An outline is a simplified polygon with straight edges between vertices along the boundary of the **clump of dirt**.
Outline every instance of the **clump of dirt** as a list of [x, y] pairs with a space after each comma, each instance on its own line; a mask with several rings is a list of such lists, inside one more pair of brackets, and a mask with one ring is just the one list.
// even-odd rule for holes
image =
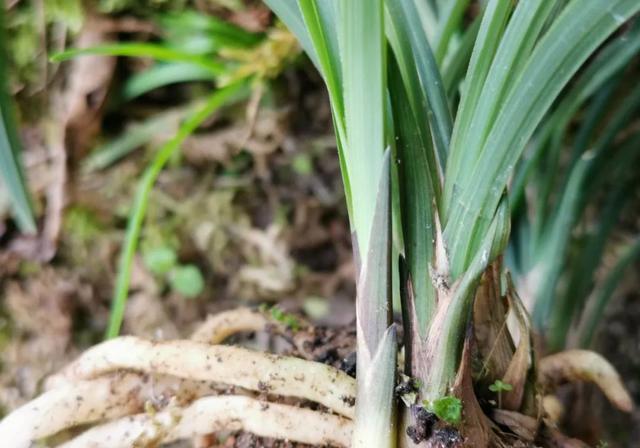
[[258, 437], [248, 433], [242, 433], [235, 437], [231, 437], [226, 443], [220, 446], [220, 448], [298, 448], [311, 448], [310, 445], [303, 444]]
[[414, 424], [407, 427], [406, 432], [407, 436], [409, 436], [414, 443], [417, 444], [429, 439], [432, 435], [434, 431], [434, 426], [438, 420], [435, 414], [430, 412], [422, 406], [413, 405], [410, 409], [411, 414], [414, 419]]

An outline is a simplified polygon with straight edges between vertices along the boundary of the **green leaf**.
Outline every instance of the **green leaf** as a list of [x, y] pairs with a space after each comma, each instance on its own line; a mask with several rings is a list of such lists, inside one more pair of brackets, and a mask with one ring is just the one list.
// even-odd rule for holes
[[87, 48], [71, 49], [57, 53], [50, 57], [52, 62], [59, 62], [68, 60], [79, 56], [96, 55], [102, 55], [132, 57], [144, 57], [167, 62], [178, 62], [187, 63], [198, 66], [210, 72], [212, 76], [218, 76], [226, 73], [226, 69], [225, 64], [215, 61], [211, 57], [198, 55], [170, 48], [161, 44], [145, 43], [116, 43], [112, 44], [106, 44]]
[[398, 177], [400, 196], [402, 230], [404, 241], [404, 253], [411, 279], [413, 295], [413, 303], [405, 303], [404, 306], [414, 310], [418, 322], [414, 322], [412, 328], [417, 332], [414, 337], [424, 336], [435, 308], [435, 294], [429, 270], [433, 257], [433, 241], [435, 237], [435, 201], [438, 196], [440, 186], [437, 165], [428, 126], [414, 115], [409, 99], [394, 59], [390, 57], [389, 68], [389, 86], [395, 125]]
[[467, 29], [462, 37], [459, 45], [456, 50], [446, 62], [442, 70], [444, 87], [451, 103], [455, 95], [469, 65], [470, 59], [479, 30], [482, 17], [480, 14]]
[[479, 156], [476, 162], [462, 173], [446, 180], [445, 203], [453, 206], [446, 215], [445, 239], [451, 254], [454, 277], [462, 272], [471, 255], [475, 252], [492, 216], [514, 167], [530, 137], [544, 115], [572, 76], [597, 47], [627, 19], [640, 9], [640, 3], [634, 0], [616, 0], [607, 3], [608, 7], [604, 9], [600, 0], [573, 0], [562, 12], [538, 43], [504, 101], [481, 150], [472, 150], [468, 147], [453, 147], [459, 155], [471, 151]]
[[563, 193], [561, 202], [555, 214], [546, 239], [540, 246], [540, 251], [536, 258], [539, 262], [533, 268], [532, 274], [535, 279], [545, 279], [541, 283], [534, 296], [535, 310], [533, 314], [537, 325], [541, 325], [547, 319], [554, 296], [555, 289], [561, 273], [572, 229], [578, 214], [581, 197], [581, 193], [588, 171], [593, 159], [593, 154], [588, 154], [581, 159], [572, 172], [569, 183]]
[[190, 63], [171, 63], [167, 64], [157, 64], [147, 69], [128, 78], [124, 86], [123, 95], [127, 101], [147, 93], [158, 88], [173, 84], [180, 83], [198, 81], [214, 81], [215, 77], [210, 70]]
[[138, 244], [139, 237], [144, 220], [150, 192], [160, 172], [185, 140], [217, 109], [236, 100], [248, 96], [247, 82], [240, 82], [226, 87], [212, 94], [203, 107], [192, 114], [181, 126], [175, 136], [161, 147], [150, 164], [145, 171], [138, 185], [136, 194], [127, 225], [125, 240], [121, 251], [118, 269], [118, 274], [112, 300], [110, 317], [106, 337], [111, 339], [119, 334], [127, 301], [133, 260]]
[[511, 384], [505, 383], [499, 379], [496, 379], [496, 381], [488, 387], [490, 391], [495, 392], [507, 392], [513, 390], [513, 386]]
[[[542, 190], [538, 208], [554, 207], [547, 202], [554, 182], [560, 176], [558, 172], [561, 150], [572, 120], [582, 105], [595, 94], [597, 94], [574, 140], [569, 167], [576, 163], [587, 144], [587, 140], [594, 134], [598, 122], [604, 119], [608, 111], [609, 102], [616, 84], [611, 80], [627, 67], [628, 63], [640, 50], [640, 25], [636, 24], [633, 29], [615, 38], [603, 48], [585, 70], [581, 73], [576, 81], [562, 98], [561, 102], [543, 124], [541, 129], [536, 135], [528, 158], [517, 171], [513, 183], [511, 199], [512, 210], [517, 210], [523, 197], [525, 184], [537, 164], [542, 163], [541, 158], [547, 159], [544, 166], [544, 177], [547, 181]], [[544, 218], [544, 214], [538, 214], [538, 220]], [[540, 227], [539, 221], [536, 225]]]
[[500, 41], [508, 15], [511, 9], [512, 2], [508, 0], [491, 0], [485, 9], [470, 59], [460, 103], [458, 109], [451, 139], [449, 155], [447, 162], [445, 178], [445, 186], [449, 191], [445, 190], [445, 200], [442, 211], [442, 220], [446, 219], [448, 211], [452, 205], [453, 190], [459, 188], [451, 181], [460, 174], [465, 157], [462, 143], [467, 137], [482, 91], [489, 70]]
[[468, 268], [454, 285], [449, 293], [451, 296], [446, 306], [446, 310], [437, 326], [432, 327], [425, 345], [427, 351], [431, 350], [429, 358], [428, 372], [425, 372], [428, 376], [423, 393], [427, 398], [432, 398], [442, 395], [451, 385], [457, 371], [468, 317], [470, 313], [478, 282], [490, 263], [502, 254], [507, 245], [510, 231], [510, 218], [507, 198], [505, 193], [501, 199], [499, 206], [483, 239], [480, 247], [471, 261]]
[[382, 170], [385, 141], [384, 134], [385, 84], [386, 66], [382, 0], [353, 0], [339, 3], [340, 18], [338, 28], [339, 43], [342, 63], [342, 75], [346, 137], [347, 146], [343, 148], [353, 204], [357, 204], [352, 210], [352, 217], [359, 253], [363, 256], [368, 253], [369, 237], [373, 221], [380, 173], [387, 175]]
[[229, 22], [207, 14], [202, 14], [192, 10], [188, 10], [183, 12], [166, 14], [159, 17], [159, 24], [171, 40], [184, 37], [190, 37], [196, 35], [203, 35], [215, 41], [217, 47], [230, 47], [249, 48], [255, 46], [264, 38], [264, 34], [260, 33], [253, 33], [245, 30]]
[[293, 314], [283, 311], [279, 306], [273, 306], [268, 309], [270, 313], [272, 319], [282, 324], [286, 327], [290, 329], [295, 332], [300, 329], [300, 324], [297, 318]]
[[188, 298], [194, 298], [200, 295], [204, 289], [204, 279], [199, 269], [194, 265], [182, 265], [176, 267], [170, 272], [169, 279], [172, 290]]
[[439, 21], [441, 24], [437, 40], [435, 55], [436, 60], [441, 67], [444, 61], [452, 36], [459, 27], [469, 4], [471, 0], [450, 0], [447, 4], [445, 9], [442, 14], [442, 17]]
[[400, 1], [387, 0], [386, 4], [388, 21], [388, 35], [407, 89], [410, 93], [409, 98], [412, 103], [412, 107], [420, 123], [430, 123], [440, 168], [443, 172], [446, 163], [452, 129], [452, 121], [444, 86], [438, 67], [427, 38], [421, 26], [413, 1]]
[[17, 224], [22, 232], [31, 234], [36, 233], [36, 226], [31, 207], [30, 199], [25, 180], [20, 158], [21, 144], [17, 131], [17, 126], [14, 114], [13, 106], [8, 89], [8, 69], [5, 45], [6, 41], [4, 22], [4, 10], [0, 7], [0, 176], [9, 194]]
[[581, 322], [580, 341], [581, 346], [586, 347], [591, 346], [598, 324], [600, 323], [606, 306], [612, 296], [620, 283], [627, 268], [640, 258], [640, 237], [637, 237], [634, 241], [627, 245], [618, 259], [616, 263], [607, 275], [603, 283], [595, 293], [589, 304], [589, 307], [583, 322]]
[[177, 262], [177, 254], [171, 247], [157, 247], [144, 251], [143, 258], [145, 266], [153, 273], [159, 275], [166, 274], [174, 268]]
[[450, 424], [456, 425], [460, 423], [462, 415], [462, 403], [460, 399], [452, 396], [445, 396], [440, 398], [424, 403], [426, 408], [440, 419]]
[[337, 6], [333, 0], [323, 1], [319, 3], [315, 0], [300, 0], [298, 12], [305, 27], [305, 35], [310, 41], [309, 50], [302, 44], [311, 57], [326, 83], [332, 108], [332, 117], [337, 141], [338, 153], [349, 215], [353, 229], [354, 223], [353, 206], [352, 208], [353, 196], [350, 181], [348, 161], [345, 153], [349, 146], [347, 142], [342, 81], [342, 73], [340, 63], [340, 57], [337, 39]]
[[[571, 231], [586, 206], [586, 198], [594, 196], [604, 187], [606, 179], [613, 178], [619, 181], [623, 178], [624, 170], [635, 164], [634, 159], [638, 158], [637, 146], [640, 142], [640, 138], [636, 136], [617, 148], [612, 147], [616, 137], [633, 120], [640, 108], [640, 86], [627, 93], [626, 101], [622, 103], [613, 111], [606, 109], [610, 117], [600, 136], [572, 167], [568, 179], [561, 187], [560, 202], [551, 206], [558, 211], [541, 230], [536, 245], [542, 249], [535, 254], [536, 262], [534, 269], [540, 269], [541, 273], [533, 273], [547, 279], [533, 293], [535, 300], [534, 316], [539, 327], [543, 326], [549, 317], [553, 320], [550, 342], [554, 348], [559, 348], [563, 344], [568, 330], [571, 311], [564, 306], [572, 306], [571, 302], [564, 304], [565, 300], [569, 300], [570, 293], [563, 298], [556, 298], [555, 289], [564, 267], [562, 262], [565, 258]], [[557, 311], [551, 315], [552, 304]]]

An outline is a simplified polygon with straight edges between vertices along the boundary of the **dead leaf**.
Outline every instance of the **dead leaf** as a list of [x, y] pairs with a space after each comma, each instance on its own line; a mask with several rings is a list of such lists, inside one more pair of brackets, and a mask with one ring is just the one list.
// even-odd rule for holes
[[495, 409], [493, 413], [493, 419], [498, 423], [507, 427], [521, 438], [529, 442], [533, 442], [535, 440], [539, 426], [538, 420], [534, 418], [517, 412], [501, 409]]
[[510, 307], [514, 314], [518, 322], [519, 328], [519, 338], [518, 345], [502, 380], [503, 382], [512, 386], [512, 389], [503, 393], [502, 398], [502, 407], [507, 410], [517, 411], [521, 409], [525, 392], [529, 377], [529, 373], [534, 355], [531, 337], [531, 322], [528, 314], [509, 279], [509, 290], [507, 295]]

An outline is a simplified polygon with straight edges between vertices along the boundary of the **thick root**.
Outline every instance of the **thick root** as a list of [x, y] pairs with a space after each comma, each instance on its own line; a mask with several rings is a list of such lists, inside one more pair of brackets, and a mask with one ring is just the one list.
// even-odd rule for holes
[[622, 411], [629, 412], [633, 411], [633, 402], [614, 367], [602, 356], [594, 352], [586, 350], [569, 350], [542, 358], [539, 364], [539, 370], [540, 380], [545, 390], [552, 390], [560, 384], [581, 381], [593, 382], [600, 388], [613, 405]]
[[194, 380], [214, 382], [277, 395], [301, 398], [319, 403], [337, 413], [350, 418], [354, 416], [355, 380], [343, 372], [323, 364], [294, 358], [261, 353], [238, 347], [226, 346], [216, 346], [185, 340], [161, 342], [151, 342], [133, 337], [122, 337], [97, 345], [86, 352], [62, 372], [62, 376], [68, 381], [88, 380], [116, 370], [123, 369], [166, 375]]
[[[208, 435], [221, 430], [230, 431], [243, 430], [262, 436], [320, 445], [348, 446], [351, 437], [355, 395], [355, 380], [344, 373], [330, 366], [297, 358], [272, 355], [235, 347], [215, 345], [237, 332], [262, 330], [269, 322], [265, 315], [246, 309], [240, 309], [209, 318], [194, 334], [192, 340], [153, 342], [133, 337], [124, 337], [105, 342], [89, 350], [59, 373], [47, 380], [47, 392], [13, 412], [0, 423], [0, 439], [15, 448], [28, 448], [39, 440], [58, 434], [63, 430], [99, 422], [107, 422], [86, 431], [62, 446], [67, 447], [118, 447], [143, 446]], [[229, 395], [219, 395], [220, 388], [234, 386], [249, 391], [313, 401], [327, 407], [328, 413], [280, 403], [261, 402], [250, 396]]]
[[251, 332], [262, 331], [270, 322], [261, 312], [247, 308], [239, 308], [210, 316], [195, 330], [190, 339], [197, 342], [207, 343], [212, 345], [221, 343], [232, 335], [243, 332]]
[[228, 431], [244, 430], [260, 436], [293, 441], [315, 445], [349, 446], [352, 430], [352, 421], [338, 416], [282, 404], [264, 403], [252, 398], [239, 396], [220, 396], [199, 399], [186, 408], [169, 410], [152, 415], [141, 414], [125, 418], [92, 428], [66, 444], [61, 445], [61, 448], [95, 448], [108, 446], [112, 448], [128, 448], [134, 446], [153, 446], [191, 437], [195, 435], [203, 435], [223, 430]]
[[65, 429], [104, 420], [118, 418], [142, 411], [146, 402], [160, 402], [170, 400], [187, 403], [197, 397], [215, 392], [215, 387], [209, 383], [166, 377], [154, 377], [131, 373], [119, 373], [87, 381], [81, 381], [51, 390], [16, 410], [0, 422], [0, 440], [11, 443], [7, 446], [18, 448], [30, 447], [34, 441], [51, 436]]

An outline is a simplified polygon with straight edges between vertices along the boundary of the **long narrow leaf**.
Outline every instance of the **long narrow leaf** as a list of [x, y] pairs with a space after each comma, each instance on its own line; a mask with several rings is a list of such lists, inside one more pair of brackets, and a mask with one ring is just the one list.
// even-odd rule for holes
[[[440, 168], [443, 172], [447, 159], [452, 129], [452, 121], [444, 86], [436, 61], [427, 38], [421, 26], [413, 1], [385, 1], [388, 14], [388, 23], [391, 28], [391, 41], [402, 74], [406, 84], [411, 87], [414, 111], [421, 120], [427, 119], [431, 126]], [[420, 112], [419, 108], [426, 109]]]
[[589, 347], [592, 343], [598, 324], [601, 320], [605, 308], [619, 284], [626, 269], [640, 257], [640, 237], [625, 248], [625, 250], [607, 276], [603, 284], [597, 291], [594, 296], [590, 305], [590, 311], [585, 318], [581, 332], [580, 346]]
[[8, 89], [8, 68], [5, 45], [6, 39], [4, 24], [4, 8], [0, 6], [0, 176], [8, 192], [12, 205], [17, 224], [24, 233], [36, 233], [36, 227], [32, 212], [31, 205], [20, 160], [21, 146], [13, 110], [13, 106]]
[[464, 159], [462, 147], [459, 141], [464, 140], [471, 124], [477, 104], [481, 95], [484, 83], [500, 41], [512, 2], [508, 0], [491, 0], [484, 12], [471, 57], [459, 108], [456, 117], [451, 140], [449, 157], [447, 162], [443, 209], [441, 210], [442, 218], [446, 219], [451, 203], [454, 191], [460, 188], [449, 180], [457, 177]]
[[443, 12], [443, 16], [440, 21], [442, 25], [437, 38], [437, 43], [435, 46], [435, 57], [438, 65], [442, 66], [452, 37], [454, 33], [461, 23], [467, 8], [471, 0], [451, 0], [447, 5], [447, 9]]
[[198, 66], [211, 72], [212, 75], [220, 75], [225, 73], [225, 65], [210, 58], [181, 51], [175, 50], [159, 44], [145, 43], [116, 43], [114, 44], [106, 44], [87, 48], [71, 49], [55, 54], [50, 58], [54, 62], [59, 62], [68, 60], [79, 56], [92, 55], [101, 55], [135, 57], [146, 57], [161, 61], [190, 63]]
[[394, 59], [390, 63], [389, 83], [391, 94], [393, 113], [396, 120], [396, 140], [403, 235], [405, 257], [410, 275], [415, 303], [415, 315], [420, 321], [413, 323], [413, 327], [424, 337], [435, 308], [435, 294], [429, 269], [433, 256], [433, 241], [435, 237], [434, 229], [436, 188], [440, 187], [437, 169], [428, 126], [418, 121], [412, 111], [406, 91]]
[[193, 133], [213, 112], [222, 106], [247, 93], [247, 87], [245, 81], [228, 86], [214, 93], [203, 107], [187, 119], [179, 129], [177, 134], [159, 150], [150, 165], [145, 171], [139, 184], [129, 218], [124, 242], [120, 257], [118, 269], [118, 275], [112, 301], [110, 318], [106, 334], [106, 338], [113, 338], [119, 334], [124, 315], [129, 289], [133, 259], [137, 249], [139, 237], [146, 212], [150, 192], [158, 176], [165, 165], [187, 137]]
[[129, 78], [124, 86], [123, 96], [127, 101], [156, 89], [173, 84], [180, 83], [198, 81], [214, 81], [215, 77], [209, 70], [198, 65], [187, 63], [172, 63], [168, 64], [157, 64], [142, 72], [134, 75]]
[[454, 207], [447, 215], [445, 237], [452, 254], [452, 269], [455, 274], [462, 271], [468, 259], [477, 249], [490, 221], [488, 217], [492, 215], [516, 163], [527, 142], [542, 118], [567, 82], [584, 62], [607, 37], [636, 12], [640, 10], [640, 3], [634, 0], [616, 0], [607, 3], [607, 9], [600, 0], [574, 0], [569, 4], [537, 45], [521, 75], [514, 85], [493, 125], [477, 163], [463, 178], [445, 179], [448, 183], [445, 194], [457, 191], [455, 195], [446, 196]]
[[345, 2], [340, 2], [339, 38], [340, 51], [342, 60], [342, 70], [347, 146], [344, 150], [353, 203], [358, 205], [352, 209], [356, 241], [360, 254], [368, 254], [368, 246], [375, 205], [375, 198], [383, 161], [384, 137], [385, 79], [386, 71], [382, 0], [352, 0]]

